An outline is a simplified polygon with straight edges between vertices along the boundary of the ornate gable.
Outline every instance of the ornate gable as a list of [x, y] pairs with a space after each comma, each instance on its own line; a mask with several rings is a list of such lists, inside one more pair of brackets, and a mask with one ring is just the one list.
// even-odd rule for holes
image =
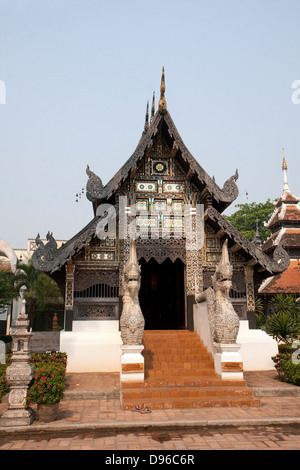
[[[147, 108], [144, 130], [137, 146], [133, 154], [109, 182], [104, 187], [100, 178], [87, 167], [88, 180], [86, 188], [86, 196], [93, 204], [95, 217], [81, 232], [58, 250], [52, 238], [44, 247], [38, 236], [39, 249], [34, 253], [33, 261], [38, 269], [53, 272], [64, 266], [67, 260], [72, 258], [88, 244], [89, 248], [79, 255], [78, 264], [81, 257], [85, 256], [85, 262], [94, 263], [100, 268], [106, 264], [116, 268], [122, 257], [126, 255], [120, 240], [116, 240], [115, 246], [102, 246], [93, 250], [93, 240], [99, 220], [106, 218], [106, 213], [100, 217], [96, 216], [97, 208], [104, 203], [111, 203], [119, 214], [119, 195], [126, 198], [126, 210], [130, 212], [133, 205], [137, 209], [136, 224], [140, 232], [151, 230], [151, 238], [164, 239], [164, 231], [171, 234], [173, 240], [179, 239], [176, 234], [182, 232], [185, 223], [183, 207], [186, 203], [193, 209], [198, 204], [203, 204], [206, 211], [206, 221], [220, 237], [228, 237], [230, 253], [237, 263], [252, 262], [271, 274], [285, 270], [288, 262], [281, 245], [276, 252], [276, 261], [268, 256], [252, 243], [248, 241], [223, 218], [221, 214], [238, 196], [238, 188], [236, 184], [238, 177], [238, 171], [224, 183], [222, 188], [208, 175], [186, 147], [167, 109], [164, 94], [165, 87], [163, 74], [161, 98], [159, 108], [156, 112], [153, 103], [150, 122]], [[211, 246], [207, 246], [207, 253], [202, 265], [216, 263], [218, 251]], [[157, 246], [158, 251], [157, 258], [163, 260], [167, 252], [163, 254], [161, 250], [166, 248]], [[181, 248], [177, 247], [168, 257], [176, 259]], [[147, 250], [141, 242], [140, 250]], [[149, 211], [153, 214], [149, 218]], [[195, 267], [199, 260], [195, 260]]]
[[[225, 182], [222, 188], [217, 185], [214, 179], [209, 176], [192, 155], [186, 147], [164, 103], [163, 113], [160, 107], [155, 114], [153, 108], [150, 125], [148, 121], [148, 110], [146, 114], [146, 120], [143, 133], [136, 149], [132, 155], [110, 181], [103, 187], [101, 179], [88, 169], [89, 178], [86, 192], [88, 199], [92, 201], [95, 214], [98, 205], [104, 201], [108, 201], [118, 193], [125, 191], [151, 193], [161, 191], [175, 193], [180, 191], [188, 195], [190, 189], [199, 193], [202, 203], [209, 199], [218, 211], [222, 212], [238, 197], [238, 188], [236, 184], [238, 177], [237, 171]], [[144, 186], [128, 187], [128, 180], [138, 180]], [[182, 186], [178, 190], [180, 183]]]

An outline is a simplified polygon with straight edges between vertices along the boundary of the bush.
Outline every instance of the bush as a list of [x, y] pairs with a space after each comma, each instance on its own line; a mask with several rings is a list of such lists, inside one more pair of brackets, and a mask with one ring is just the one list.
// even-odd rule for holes
[[35, 374], [33, 384], [28, 388], [26, 403], [28, 407], [36, 403], [49, 404], [58, 403], [63, 397], [65, 388], [64, 380], [66, 367], [62, 364], [53, 362], [51, 363], [42, 363], [40, 362], [35, 364]]
[[274, 362], [279, 375], [280, 380], [296, 385], [300, 386], [300, 354], [297, 355], [297, 349], [291, 344], [282, 344], [278, 346], [279, 352], [276, 356], [272, 358]]
[[299, 316], [300, 311], [300, 307], [298, 302], [297, 304], [296, 298], [292, 295], [288, 294], [277, 294], [272, 297], [272, 298], [270, 302], [270, 309], [272, 314], [275, 314], [281, 312], [285, 312], [290, 314], [295, 317]]
[[1, 364], [0, 367], [0, 401], [4, 395], [8, 393], [9, 389], [9, 386], [6, 380], [6, 374], [7, 364]]
[[65, 353], [57, 352], [54, 352], [50, 353], [32, 353], [31, 356], [32, 357], [31, 362], [33, 364], [37, 364], [42, 363], [46, 364], [53, 363], [60, 364], [66, 367], [67, 363], [67, 354]]
[[288, 343], [294, 338], [297, 338], [300, 332], [300, 324], [298, 318], [294, 316], [294, 315], [287, 311], [280, 311], [269, 316], [266, 321], [264, 328], [265, 331], [279, 342]]
[[285, 361], [281, 361], [281, 370], [283, 374], [284, 380], [285, 381], [292, 384], [299, 386], [300, 386], [300, 365], [299, 363], [295, 363], [291, 360], [283, 360]]
[[256, 314], [256, 328], [259, 329], [263, 329], [265, 325], [266, 321], [266, 317], [265, 316], [260, 314]]
[[[31, 363], [33, 363], [35, 367], [35, 374], [32, 382], [28, 389], [26, 404], [29, 406], [35, 403], [45, 403], [47, 404], [59, 402], [63, 397], [65, 386], [64, 381], [67, 363], [67, 354], [58, 352], [59, 353], [32, 353]], [[7, 364], [0, 365], [0, 401], [4, 395], [9, 392], [9, 385], [6, 380], [6, 370], [11, 362], [11, 354], [6, 356]]]

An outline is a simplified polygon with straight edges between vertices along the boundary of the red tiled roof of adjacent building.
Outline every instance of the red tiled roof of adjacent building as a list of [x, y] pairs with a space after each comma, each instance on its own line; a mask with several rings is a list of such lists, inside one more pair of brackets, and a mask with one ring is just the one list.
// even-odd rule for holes
[[271, 235], [266, 241], [263, 245], [262, 249], [264, 250], [262, 251], [267, 251], [273, 247], [278, 245], [278, 244], [282, 237], [286, 242], [285, 246], [286, 248], [291, 247], [295, 248], [296, 247], [300, 247], [300, 228], [289, 228], [281, 230], [283, 232], [279, 231]]
[[267, 225], [270, 228], [276, 224], [276, 223], [289, 222], [296, 222], [300, 224], [300, 206], [297, 204], [283, 204], [282, 206], [278, 208], [271, 218]]
[[297, 197], [290, 192], [291, 191], [287, 191], [283, 193], [276, 203], [276, 207], [278, 207], [280, 206], [282, 202], [289, 203], [297, 203], [300, 201], [299, 197]]
[[259, 290], [259, 294], [278, 294], [282, 293], [289, 294], [293, 294], [300, 295], [300, 261], [296, 260], [292, 260], [288, 269], [282, 273], [274, 276], [268, 279], [264, 282]]

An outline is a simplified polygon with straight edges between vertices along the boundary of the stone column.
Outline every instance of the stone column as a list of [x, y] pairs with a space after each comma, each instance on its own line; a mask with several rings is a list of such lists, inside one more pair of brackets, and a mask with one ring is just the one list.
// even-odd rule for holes
[[7, 368], [6, 375], [10, 388], [8, 407], [7, 411], [1, 416], [0, 422], [1, 426], [23, 426], [30, 425], [34, 418], [34, 413], [32, 409], [26, 406], [27, 389], [34, 376], [34, 367], [30, 362], [30, 351], [29, 346], [32, 333], [28, 332], [29, 321], [25, 309], [25, 300], [23, 300], [21, 312], [16, 323], [16, 331], [12, 335], [12, 365]]

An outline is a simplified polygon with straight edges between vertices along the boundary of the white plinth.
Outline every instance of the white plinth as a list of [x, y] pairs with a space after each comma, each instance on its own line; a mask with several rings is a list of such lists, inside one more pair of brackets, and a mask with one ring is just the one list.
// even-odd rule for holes
[[224, 380], [243, 380], [243, 361], [239, 351], [241, 346], [238, 344], [220, 344], [214, 343], [215, 350], [214, 361], [216, 375]]
[[244, 371], [274, 370], [275, 365], [271, 358], [277, 354], [278, 354], [278, 345], [275, 339], [274, 339], [261, 329], [249, 329], [249, 323], [246, 319], [245, 321], [240, 321], [240, 327], [237, 339], [237, 343], [241, 345], [240, 353], [243, 359], [244, 367]]
[[143, 345], [122, 345], [121, 348], [122, 354], [120, 364], [120, 378], [121, 382], [139, 382], [144, 381], [144, 358], [142, 354], [144, 347]]
[[67, 353], [68, 357], [67, 372], [119, 372], [120, 368], [120, 361], [122, 340], [119, 330], [119, 321], [73, 321], [73, 331], [60, 331], [60, 351]]
[[[237, 342], [240, 346], [240, 350], [239, 352], [242, 358], [243, 366], [245, 371], [274, 370], [274, 362], [272, 361], [272, 357], [278, 355], [278, 346], [276, 341], [264, 331], [259, 329], [249, 329], [249, 324], [248, 320], [241, 320], [237, 338]], [[206, 302], [202, 302], [202, 303], [194, 305], [194, 326], [195, 330], [210, 353], [214, 356], [215, 350], [208, 319], [208, 311]]]

